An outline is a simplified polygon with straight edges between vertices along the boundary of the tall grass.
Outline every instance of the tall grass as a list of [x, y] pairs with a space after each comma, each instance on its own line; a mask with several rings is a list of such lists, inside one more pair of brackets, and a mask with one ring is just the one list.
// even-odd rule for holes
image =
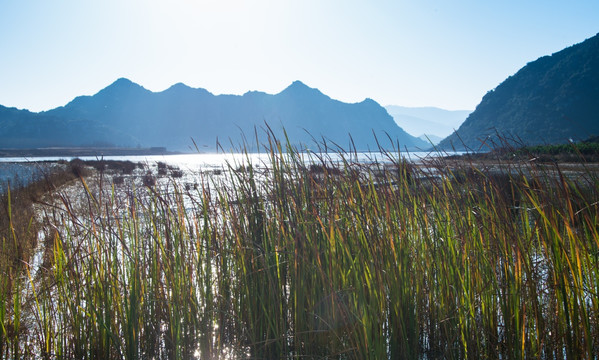
[[[351, 152], [332, 157], [324, 153], [302, 153], [273, 141], [265, 149], [271, 154], [268, 168], [245, 162], [232, 164], [220, 175], [205, 174], [195, 189], [187, 188], [174, 179], [153, 185], [125, 188], [92, 185], [90, 178], [80, 180], [84, 202], [63, 194], [59, 204], [42, 206], [46, 237], [45, 259], [41, 265], [10, 277], [2, 276], [0, 352], [2, 357], [82, 358], [249, 358], [544, 358], [596, 358], [599, 348], [599, 182], [596, 174], [584, 168], [574, 176], [558, 168], [506, 163], [498, 170], [472, 163], [456, 165], [440, 160], [419, 167], [404, 161], [397, 152], [380, 152], [385, 162], [361, 165]], [[2, 244], [19, 240], [5, 236]]]

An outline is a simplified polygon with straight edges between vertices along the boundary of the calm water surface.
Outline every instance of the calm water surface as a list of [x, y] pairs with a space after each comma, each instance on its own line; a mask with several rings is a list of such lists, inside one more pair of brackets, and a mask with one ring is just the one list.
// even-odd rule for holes
[[[235, 153], [220, 154], [214, 153], [209, 153], [205, 154], [189, 154], [167, 155], [160, 155], [112, 156], [98, 157], [92, 156], [82, 157], [78, 157], [83, 160], [128, 160], [134, 162], [146, 162], [150, 163], [159, 162], [163, 162], [174, 165], [187, 165], [195, 168], [202, 167], [212, 167], [225, 165], [227, 161], [241, 161], [249, 158], [252, 162], [267, 162], [269, 155], [266, 153], [253, 153], [249, 154]], [[10, 157], [0, 158], [0, 164], [5, 163], [34, 163], [63, 160], [69, 161], [77, 157], [68, 156], [62, 157]], [[371, 162], [376, 160], [382, 162], [387, 160], [385, 156], [377, 152], [358, 152], [356, 155], [352, 154], [351, 157], [355, 161], [357, 154], [357, 161], [364, 162]], [[403, 152], [402, 156], [412, 161], [419, 161], [421, 158], [429, 156], [437, 156], [437, 153], [425, 152]], [[342, 156], [335, 153], [326, 154], [333, 159], [341, 159]], [[310, 153], [304, 153], [304, 157], [308, 158]], [[349, 158], [349, 154], [344, 154], [343, 157]], [[311, 153], [316, 157], [319, 153]]]
[[[198, 171], [224, 169], [231, 164], [233, 168], [249, 162], [256, 166], [269, 167], [269, 154], [263, 153], [242, 154], [237, 152], [227, 154], [188, 154], [144, 156], [120, 156], [92, 157], [79, 157], [83, 160], [114, 160], [138, 162], [152, 165], [162, 162], [185, 171]], [[70, 161], [76, 157], [33, 157], [25, 158], [21, 157], [5, 158], [0, 158], [0, 190], [4, 191], [8, 182], [26, 184], [39, 177], [56, 165], [52, 163], [61, 160]], [[340, 161], [344, 158], [358, 163], [389, 162], [389, 159], [380, 153], [370, 153], [363, 152], [355, 154], [345, 154], [341, 155], [333, 153], [325, 154], [331, 161]], [[429, 156], [438, 156], [438, 153], [420, 152], [413, 152], [409, 153], [402, 153], [402, 156], [411, 161], [418, 162], [423, 158]], [[318, 159], [319, 153], [303, 153], [306, 164]]]

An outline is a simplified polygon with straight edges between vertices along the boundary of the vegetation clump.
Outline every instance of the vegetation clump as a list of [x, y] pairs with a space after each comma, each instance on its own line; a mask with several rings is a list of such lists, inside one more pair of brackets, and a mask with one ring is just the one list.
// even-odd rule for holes
[[[381, 152], [386, 161], [358, 167], [352, 153], [339, 154], [334, 162], [327, 154], [306, 154], [278, 145], [269, 147], [268, 171], [259, 171], [259, 164], [235, 163], [216, 177], [207, 172], [196, 187], [180, 185], [175, 179], [120, 193], [111, 188], [93, 188], [82, 181], [86, 201], [76, 203], [64, 196], [62, 203], [41, 208], [50, 256], [44, 266], [23, 265], [23, 272], [13, 275], [13, 291], [2, 290], [0, 352], [4, 357], [32, 357], [33, 349], [44, 358], [192, 358], [376, 358], [594, 358], [599, 351], [599, 178], [588, 169], [574, 178], [558, 167], [538, 167], [534, 162], [499, 171], [439, 160], [419, 166], [406, 163], [397, 152]], [[10, 234], [2, 236], [6, 243], [14, 239]]]
[[558, 162], [563, 163], [567, 162], [572, 163], [599, 163], [599, 137], [591, 137], [584, 141], [561, 144], [540, 145], [530, 146], [522, 145], [521, 140], [506, 140], [506, 138], [501, 138], [493, 147], [490, 152], [468, 153], [461, 155], [452, 155], [447, 158], [458, 158], [474, 160], [495, 160], [518, 161], [534, 161], [540, 163], [554, 163]]
[[599, 143], [595, 138], [583, 142], [553, 145], [541, 145], [519, 148], [515, 153], [516, 156], [527, 156], [536, 158], [540, 161], [551, 162], [599, 162]]

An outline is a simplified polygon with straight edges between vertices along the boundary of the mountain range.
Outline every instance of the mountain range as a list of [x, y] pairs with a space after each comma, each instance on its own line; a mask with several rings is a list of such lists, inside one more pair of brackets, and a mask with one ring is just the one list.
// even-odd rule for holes
[[[324, 139], [331, 148], [366, 150], [400, 144], [401, 149], [424, 150], [437, 141], [436, 136], [450, 135], [438, 144], [441, 149], [468, 149], [478, 151], [489, 150], [493, 145], [506, 141], [520, 145], [548, 144], [582, 140], [599, 134], [599, 33], [590, 39], [529, 63], [485, 95], [474, 111], [450, 111], [434, 108], [410, 108], [389, 105], [386, 109], [371, 99], [351, 104], [332, 99], [318, 90], [296, 81], [278, 94], [251, 91], [241, 95], [215, 95], [202, 88], [192, 88], [180, 83], [160, 92], [152, 92], [125, 78], [121, 78], [92, 96], [79, 96], [64, 106], [38, 113], [0, 106], [0, 149], [15, 149], [57, 147], [126, 147], [133, 148], [166, 147], [170, 150], [187, 151], [195, 141], [201, 151], [217, 151], [217, 141], [224, 150], [241, 146], [246, 140], [249, 145], [255, 144], [254, 133], [261, 134], [260, 142], [265, 142], [264, 129], [268, 126], [279, 140], [287, 139], [300, 148], [318, 146]], [[407, 133], [425, 138], [420, 139]]]
[[408, 107], [393, 105], [384, 106], [385, 108], [399, 126], [411, 135], [416, 136], [428, 142], [437, 143], [454, 132], [465, 120], [471, 112], [471, 110], [449, 110], [433, 107]]
[[519, 145], [553, 144], [584, 140], [599, 133], [599, 33], [581, 43], [572, 46], [548, 56], [544, 56], [528, 64], [485, 95], [481, 102], [454, 134], [450, 135], [439, 144], [440, 148], [470, 149], [476, 151], [484, 151], [506, 142]]
[[398, 126], [384, 108], [371, 99], [352, 104], [340, 102], [331, 98], [299, 81], [295, 82], [278, 94], [272, 95], [252, 90], [243, 95], [214, 95], [204, 89], [188, 87], [180, 82], [161, 92], [152, 92], [125, 78], [121, 78], [92, 96], [79, 96], [64, 106], [47, 111], [37, 113], [0, 106], [0, 148], [23, 148], [85, 146], [152, 147], [166, 147], [170, 150], [189, 151], [194, 141], [202, 151], [215, 151], [218, 143], [226, 150], [232, 147], [240, 147], [246, 137], [249, 145], [255, 144], [255, 129], [264, 136], [266, 123], [280, 140], [285, 141], [285, 134], [293, 145], [311, 147], [325, 139], [330, 147], [340, 146], [345, 149], [354, 148], [358, 150], [377, 149], [377, 140], [384, 146], [391, 146], [389, 138], [402, 147], [414, 150], [426, 148], [428, 143], [408, 134]]

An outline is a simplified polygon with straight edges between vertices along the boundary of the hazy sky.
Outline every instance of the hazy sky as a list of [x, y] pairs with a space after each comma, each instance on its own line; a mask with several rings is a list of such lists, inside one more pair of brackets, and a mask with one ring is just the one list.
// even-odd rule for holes
[[334, 98], [348, 102], [357, 102], [369, 97], [384, 105], [437, 106], [449, 109], [473, 109], [485, 93], [530, 61], [584, 40], [599, 32], [599, 0], [529, 0], [412, 0], [408, 1], [300, 0], [160, 0], [89, 1], [85, 0], [0, 0], [0, 104], [38, 111], [64, 105], [78, 95], [95, 93], [120, 77], [126, 77], [152, 91], [161, 91], [178, 82], [206, 89], [216, 94], [242, 94], [252, 89], [277, 94], [295, 80], [300, 80]]

